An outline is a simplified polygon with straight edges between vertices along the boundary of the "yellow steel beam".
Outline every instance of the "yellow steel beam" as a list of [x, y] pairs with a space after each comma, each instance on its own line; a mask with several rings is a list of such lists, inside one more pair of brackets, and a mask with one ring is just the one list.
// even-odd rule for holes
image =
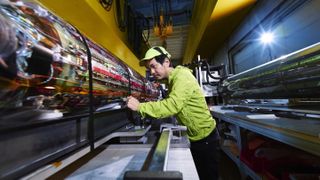
[[186, 48], [183, 59], [182, 63], [184, 64], [192, 62], [194, 56], [201, 39], [203, 35], [210, 20], [212, 13], [217, 2], [217, 0], [208, 0], [210, 1], [204, 0], [196, 0], [198, 1], [194, 1], [194, 6], [192, 12], [192, 16], [190, 29], [188, 34], [188, 38]]
[[[214, 52], [219, 45], [221, 43], [229, 36], [233, 29], [243, 17], [244, 14], [239, 14], [239, 11], [243, 11], [247, 12], [248, 7], [251, 7], [257, 0], [217, 0], [213, 1], [211, 0], [209, 1], [195, 1], [195, 5], [192, 13], [193, 15], [191, 22], [191, 28], [189, 32], [187, 45], [185, 55], [184, 53], [183, 63], [190, 63], [196, 55], [197, 49], [202, 48], [200, 52], [210, 51]], [[236, 16], [231, 16], [234, 14]]]

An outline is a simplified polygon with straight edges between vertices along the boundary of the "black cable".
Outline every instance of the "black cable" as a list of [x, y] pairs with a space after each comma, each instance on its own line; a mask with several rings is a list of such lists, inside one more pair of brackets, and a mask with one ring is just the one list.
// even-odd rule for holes
[[106, 11], [110, 11], [112, 6], [113, 0], [99, 0], [99, 1], [102, 6]]
[[157, 23], [157, 18], [156, 20], [157, 16], [156, 15], [155, 2], [156, 4], [155, 0], [152, 1], [153, 9], [153, 22], [155, 26]]
[[94, 103], [93, 90], [93, 78], [92, 61], [92, 57], [90, 49], [85, 38], [80, 32], [79, 30], [75, 28], [77, 32], [80, 36], [84, 44], [86, 49], [88, 65], [89, 77], [89, 103], [90, 101], [89, 108], [89, 114], [88, 129], [88, 133], [87, 131], [90, 147], [91, 150], [94, 150], [94, 139], [95, 135], [94, 130], [94, 106], [93, 101]]
[[128, 0], [124, 0], [124, 9], [123, 14], [124, 12], [123, 17], [123, 23], [125, 27], [124, 28], [128, 27], [127, 26], [128, 16], [129, 9]]
[[221, 77], [216, 77], [212, 75], [210, 71], [210, 67], [207, 61], [203, 61], [201, 62], [205, 64], [203, 65], [205, 65], [207, 69], [206, 68], [207, 74], [208, 75], [213, 79], [221, 80], [223, 78]]
[[[130, 97], [132, 95], [131, 86], [131, 74], [129, 68], [130, 67], [127, 67], [125, 68], [128, 74], [128, 84], [129, 82], [128, 87], [128, 93]], [[134, 123], [134, 119], [132, 110], [131, 110], [128, 108], [126, 108], [126, 114], [129, 122]]]
[[144, 17], [143, 25], [143, 29], [147, 28], [147, 35], [146, 37], [144, 33], [142, 33], [143, 38], [145, 43], [148, 42], [150, 35], [150, 24], [149, 19], [145, 18]]
[[165, 10], [164, 15], [164, 22], [168, 22], [168, 9], [167, 0], [164, 0], [164, 12]]
[[121, 2], [120, 0], [116, 0], [116, 21], [120, 30], [120, 31], [124, 32], [126, 30], [127, 24], [128, 5], [127, 0], [124, 0], [123, 11], [121, 8]]
[[159, 12], [160, 14], [159, 10], [158, 1], [160, 0], [156, 0], [156, 5], [155, 3], [156, 7], [155, 5], [156, 9], [156, 18], [159, 17]]

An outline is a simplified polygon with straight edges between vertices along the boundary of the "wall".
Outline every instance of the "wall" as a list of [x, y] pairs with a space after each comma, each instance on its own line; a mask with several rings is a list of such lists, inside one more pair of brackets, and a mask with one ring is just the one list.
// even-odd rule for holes
[[[247, 17], [217, 52], [214, 56], [214, 62], [213, 63], [217, 65], [223, 63], [227, 64], [229, 73], [238, 73], [264, 63], [281, 56], [298, 50], [307, 46], [308, 46], [320, 41], [320, 35], [318, 31], [320, 27], [320, 14], [318, 13], [320, 9], [320, 1], [316, 0], [298, 1], [276, 1], [260, 0]], [[275, 35], [275, 42], [270, 46], [263, 45], [258, 41], [260, 32], [272, 30]]]

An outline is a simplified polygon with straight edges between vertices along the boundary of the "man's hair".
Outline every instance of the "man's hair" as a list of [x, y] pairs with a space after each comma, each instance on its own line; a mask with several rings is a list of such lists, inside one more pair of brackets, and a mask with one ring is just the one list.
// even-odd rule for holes
[[159, 47], [155, 47], [153, 48], [162, 54], [159, 55], [154, 57], [156, 61], [162, 65], [164, 62], [166, 57], [170, 62], [170, 65], [168, 66], [173, 67], [172, 63], [169, 57], [165, 54], [164, 53]]

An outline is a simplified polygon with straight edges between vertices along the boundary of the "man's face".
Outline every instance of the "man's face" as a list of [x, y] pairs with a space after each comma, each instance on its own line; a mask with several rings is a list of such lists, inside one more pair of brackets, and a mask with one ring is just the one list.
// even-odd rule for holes
[[152, 75], [158, 80], [159, 80], [163, 79], [168, 78], [168, 60], [165, 60], [163, 64], [158, 63], [154, 58], [152, 59], [148, 62], [147, 61], [146, 67], [150, 70], [151, 74]]

